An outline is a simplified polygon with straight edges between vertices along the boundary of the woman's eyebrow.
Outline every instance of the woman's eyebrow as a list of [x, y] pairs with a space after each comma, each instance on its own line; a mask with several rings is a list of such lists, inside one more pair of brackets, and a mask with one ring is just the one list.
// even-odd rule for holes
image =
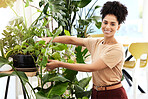
[[[113, 21], [112, 21], [111, 23], [117, 23]], [[109, 21], [105, 20], [103, 21], [107, 22]]]

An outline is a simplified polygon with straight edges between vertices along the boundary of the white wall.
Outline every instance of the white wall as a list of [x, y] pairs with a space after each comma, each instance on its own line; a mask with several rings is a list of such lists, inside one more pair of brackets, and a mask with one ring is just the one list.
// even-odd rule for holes
[[148, 10], [147, 12], [148, 8], [148, 0], [143, 0], [143, 33], [144, 37], [148, 38]]

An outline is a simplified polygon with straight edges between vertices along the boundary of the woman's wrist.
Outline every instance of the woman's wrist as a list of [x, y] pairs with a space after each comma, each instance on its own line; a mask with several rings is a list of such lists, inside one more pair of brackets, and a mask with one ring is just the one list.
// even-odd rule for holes
[[58, 65], [56, 66], [60, 67], [63, 67], [63, 62], [59, 61], [58, 60]]

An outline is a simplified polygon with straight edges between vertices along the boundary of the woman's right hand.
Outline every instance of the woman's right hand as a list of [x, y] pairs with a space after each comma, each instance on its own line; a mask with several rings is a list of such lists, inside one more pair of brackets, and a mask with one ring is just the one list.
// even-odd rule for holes
[[46, 37], [41, 39], [45, 41], [45, 44], [49, 43], [52, 38], [53, 37]]

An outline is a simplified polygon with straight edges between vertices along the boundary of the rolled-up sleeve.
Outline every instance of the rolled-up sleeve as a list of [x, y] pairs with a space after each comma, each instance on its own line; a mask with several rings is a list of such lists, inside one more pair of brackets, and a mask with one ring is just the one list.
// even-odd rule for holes
[[95, 49], [96, 44], [98, 40], [99, 39], [93, 38], [85, 38], [83, 41], [85, 47], [87, 48], [90, 53], [93, 53]]

